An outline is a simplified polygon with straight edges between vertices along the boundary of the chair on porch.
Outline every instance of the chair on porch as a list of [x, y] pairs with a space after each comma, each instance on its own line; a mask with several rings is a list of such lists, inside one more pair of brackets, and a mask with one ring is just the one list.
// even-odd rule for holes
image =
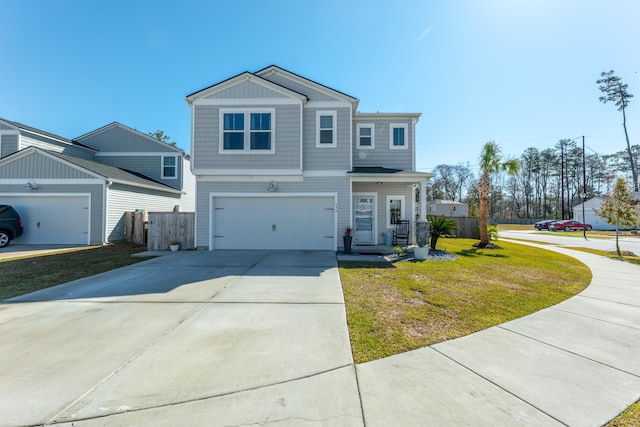
[[409, 245], [410, 221], [406, 220], [398, 220], [395, 225], [397, 226], [393, 232], [393, 245], [400, 245], [403, 241], [405, 245]]

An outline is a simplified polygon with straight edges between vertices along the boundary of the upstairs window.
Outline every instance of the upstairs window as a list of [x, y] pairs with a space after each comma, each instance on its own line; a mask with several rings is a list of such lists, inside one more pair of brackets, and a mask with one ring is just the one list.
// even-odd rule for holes
[[337, 115], [336, 111], [317, 111], [316, 120], [316, 127], [317, 131], [316, 138], [316, 147], [336, 147], [336, 123]]
[[173, 179], [177, 178], [177, 157], [173, 155], [169, 156], [162, 156], [162, 179]]
[[362, 149], [371, 149], [375, 148], [375, 129], [374, 124], [357, 124], [357, 148]]
[[273, 132], [274, 126], [273, 121], [275, 113], [275, 109], [253, 109], [249, 110], [227, 109], [221, 109], [220, 114], [222, 124], [220, 137], [222, 142], [220, 149], [220, 153], [239, 153], [274, 152], [273, 148]]
[[390, 124], [390, 149], [403, 149], [407, 148], [408, 124]]

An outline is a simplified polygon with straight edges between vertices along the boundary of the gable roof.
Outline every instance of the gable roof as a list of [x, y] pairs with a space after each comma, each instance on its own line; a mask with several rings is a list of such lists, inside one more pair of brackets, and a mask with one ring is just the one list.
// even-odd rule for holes
[[18, 122], [12, 121], [6, 119], [0, 118], [0, 121], [4, 122], [10, 125], [15, 127], [19, 130], [25, 132], [45, 137], [66, 144], [86, 149], [92, 151], [97, 151], [92, 148], [75, 141], [68, 139], [64, 137], [29, 126], [23, 124]]
[[8, 163], [30, 154], [38, 153], [66, 164], [103, 180], [139, 187], [178, 194], [182, 194], [181, 191], [139, 173], [136, 173], [115, 167], [65, 154], [64, 154], [31, 146], [0, 159], [0, 166]]
[[89, 138], [96, 135], [110, 130], [115, 128], [119, 128], [137, 135], [144, 138], [149, 141], [154, 143], [161, 144], [165, 148], [170, 148], [171, 150], [185, 154], [184, 150], [170, 144], [165, 143], [144, 133], [132, 128], [115, 121], [114, 122], [92, 131], [73, 139], [74, 142], [78, 143], [78, 141]]
[[209, 96], [218, 92], [248, 81], [262, 86], [289, 97], [298, 99], [304, 102], [308, 102], [308, 97], [305, 95], [263, 78], [247, 71], [244, 72], [230, 78], [190, 94], [185, 97], [188, 104], [193, 103], [197, 99]]
[[347, 94], [299, 75], [275, 65], [272, 65], [253, 73], [258, 76], [263, 76], [271, 74], [280, 74], [287, 78], [317, 91], [342, 100], [356, 105], [359, 101], [358, 99]]

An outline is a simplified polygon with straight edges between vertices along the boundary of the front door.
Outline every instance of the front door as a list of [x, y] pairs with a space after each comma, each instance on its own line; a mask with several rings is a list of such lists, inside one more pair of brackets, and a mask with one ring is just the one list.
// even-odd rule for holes
[[375, 231], [374, 216], [375, 198], [372, 196], [354, 196], [354, 225], [353, 240], [355, 244], [375, 244]]

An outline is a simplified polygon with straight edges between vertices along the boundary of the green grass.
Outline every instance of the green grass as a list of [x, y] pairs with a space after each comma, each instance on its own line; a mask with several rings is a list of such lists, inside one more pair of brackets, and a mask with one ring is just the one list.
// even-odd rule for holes
[[623, 261], [638, 265], [640, 265], [640, 257], [630, 252], [621, 251], [622, 257], [618, 256], [617, 252], [615, 251], [610, 252], [592, 249], [588, 248], [572, 247], [569, 249], [576, 250], [586, 252], [614, 259], [622, 260]]
[[0, 259], [0, 268], [3, 272], [0, 276], [0, 301], [78, 279], [90, 276], [142, 261], [148, 258], [135, 258], [130, 255], [147, 250], [145, 246], [134, 245], [126, 243], [118, 243], [105, 246], [98, 246], [74, 249], [53, 254], [7, 259]]
[[636, 403], [630, 406], [623, 412], [617, 417], [607, 423], [605, 427], [636, 427], [640, 426], [640, 402], [636, 402]]
[[572, 258], [537, 248], [499, 241], [503, 249], [476, 249], [471, 246], [477, 240], [463, 239], [440, 239], [439, 248], [457, 254], [459, 260], [442, 262], [429, 261], [421, 262], [372, 263], [340, 262], [340, 272], [346, 301], [348, 322], [355, 363], [361, 363], [385, 357], [469, 334], [529, 314], [567, 299], [584, 289], [591, 280], [590, 270], [583, 264]]

